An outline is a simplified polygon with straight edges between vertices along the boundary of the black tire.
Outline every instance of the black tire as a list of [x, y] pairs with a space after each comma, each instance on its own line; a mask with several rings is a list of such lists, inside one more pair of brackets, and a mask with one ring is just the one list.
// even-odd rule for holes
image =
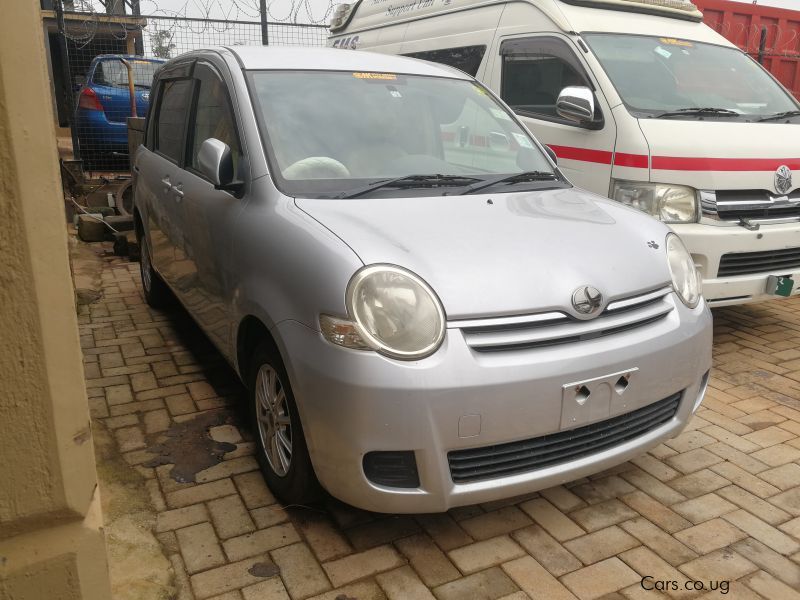
[[148, 305], [158, 309], [167, 307], [171, 304], [172, 296], [171, 292], [167, 286], [151, 265], [149, 245], [145, 235], [141, 234], [137, 236], [140, 252], [140, 272], [144, 297]]
[[[248, 412], [256, 444], [256, 457], [267, 484], [276, 497], [285, 505], [296, 504], [304, 505], [314, 503], [320, 498], [321, 490], [311, 462], [300, 418], [285, 368], [277, 350], [270, 344], [263, 342], [256, 347], [251, 359], [247, 387]], [[275, 413], [284, 416], [288, 413], [289, 421], [288, 430], [283, 430], [284, 438], [288, 437], [291, 449], [288, 467], [277, 458], [274, 452], [269, 450], [271, 438], [267, 424], [259, 426], [259, 416], [262, 415], [262, 423], [270, 417], [260, 398], [266, 397], [262, 392], [260, 397], [257, 388], [262, 385], [262, 380], [270, 388], [268, 376], [272, 372], [276, 378], [275, 389], [279, 398], [282, 390], [283, 394]], [[277, 462], [277, 468], [272, 463]]]

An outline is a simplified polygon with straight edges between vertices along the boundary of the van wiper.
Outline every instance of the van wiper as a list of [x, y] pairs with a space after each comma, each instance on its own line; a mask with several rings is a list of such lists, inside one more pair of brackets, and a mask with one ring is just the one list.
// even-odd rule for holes
[[374, 182], [361, 188], [341, 193], [335, 198], [354, 198], [378, 189], [390, 187], [410, 189], [414, 188], [435, 187], [447, 187], [468, 185], [470, 182], [481, 181], [479, 178], [467, 176], [432, 174], [428, 175], [411, 175]]
[[800, 116], [800, 110], [793, 110], [774, 114], [762, 118], [757, 121], [760, 122], [765, 122], [775, 120], [779, 120], [785, 118], [789, 118], [793, 117]]
[[552, 172], [531, 171], [510, 175], [506, 175], [482, 181], [468, 186], [460, 195], [464, 195], [476, 192], [500, 183], [513, 184], [518, 183], [540, 181], [553, 181], [559, 179], [556, 174]]
[[676, 116], [711, 116], [715, 115], [722, 116], [741, 116], [741, 113], [728, 109], [711, 107], [701, 108], [693, 107], [691, 108], [685, 108], [659, 113], [651, 116], [651, 118], [664, 118]]

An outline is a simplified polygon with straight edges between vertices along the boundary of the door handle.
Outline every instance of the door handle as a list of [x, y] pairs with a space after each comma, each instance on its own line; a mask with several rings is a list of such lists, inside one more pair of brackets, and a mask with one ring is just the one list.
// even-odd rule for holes
[[161, 182], [164, 186], [164, 190], [165, 192], [169, 191], [172, 187], [169, 176], [167, 176], [161, 180]]
[[176, 197], [177, 201], [180, 201], [184, 196], [183, 188], [182, 184], [176, 184], [178, 185], [171, 186], [171, 191], [172, 190]]

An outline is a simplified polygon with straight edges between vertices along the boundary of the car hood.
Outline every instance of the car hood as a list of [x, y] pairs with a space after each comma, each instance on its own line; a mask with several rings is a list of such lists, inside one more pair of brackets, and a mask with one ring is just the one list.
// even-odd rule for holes
[[[785, 165], [800, 171], [800, 124], [771, 123], [753, 123], [707, 120], [639, 119], [640, 127], [650, 147], [651, 157], [651, 181], [689, 185], [698, 189], [717, 190], [750, 189], [766, 190], [775, 193], [775, 174], [778, 167]], [[800, 176], [795, 175], [793, 189], [800, 187]]]
[[600, 290], [609, 301], [658, 288], [670, 281], [664, 246], [667, 227], [643, 214], [584, 191], [564, 189], [510, 194], [395, 198], [343, 199], [296, 199], [297, 206], [339, 237], [367, 264], [388, 263], [407, 268], [425, 279], [439, 295], [449, 319], [485, 316], [518, 315], [559, 309], [572, 314], [571, 297], [578, 286], [591, 285]]

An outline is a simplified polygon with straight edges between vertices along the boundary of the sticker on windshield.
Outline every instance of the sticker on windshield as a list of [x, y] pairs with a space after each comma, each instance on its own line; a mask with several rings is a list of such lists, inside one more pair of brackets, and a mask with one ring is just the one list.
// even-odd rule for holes
[[693, 43], [689, 41], [685, 40], [681, 40], [674, 38], [659, 38], [659, 41], [663, 44], [676, 46], [687, 47], [694, 47]]
[[390, 95], [395, 98], [402, 98], [402, 94], [397, 90], [392, 88], [389, 88]]
[[510, 121], [512, 120], [510, 116], [504, 111], [500, 109], [496, 108], [491, 108], [490, 110], [493, 116], [498, 119]]
[[671, 57], [672, 53], [669, 51], [665, 49], [660, 46], [657, 46], [654, 51], [658, 54], [667, 59]]
[[524, 148], [533, 149], [533, 145], [530, 139], [526, 136], [520, 133], [512, 132], [513, 137], [519, 145], [519, 146]]
[[379, 73], [359, 72], [355, 72], [351, 75], [357, 79], [374, 80], [393, 81], [397, 80], [397, 75], [389, 73]]

